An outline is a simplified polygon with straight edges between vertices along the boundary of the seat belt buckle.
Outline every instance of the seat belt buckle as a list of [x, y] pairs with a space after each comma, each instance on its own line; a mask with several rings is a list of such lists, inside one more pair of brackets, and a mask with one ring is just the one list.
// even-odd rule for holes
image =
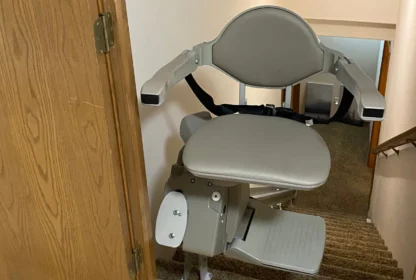
[[275, 116], [276, 114], [276, 106], [273, 104], [265, 104], [265, 107], [271, 109], [271, 112], [273, 112], [269, 115]]
[[305, 120], [305, 122], [306, 126], [310, 126], [314, 125], [314, 123], [313, 119], [308, 119], [310, 120]]

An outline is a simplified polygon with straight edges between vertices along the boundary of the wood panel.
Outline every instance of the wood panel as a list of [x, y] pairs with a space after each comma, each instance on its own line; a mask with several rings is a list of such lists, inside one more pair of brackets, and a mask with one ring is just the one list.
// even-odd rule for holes
[[32, 1], [16, 0], [1, 0], [0, 5], [0, 179], [0, 279], [130, 279], [127, 263], [131, 263], [129, 236], [120, 165], [113, 109], [110, 102], [110, 91], [105, 58], [96, 54], [93, 40], [92, 25], [98, 14], [97, 1], [55, 0]]
[[102, 0], [101, 5], [101, 11], [111, 11], [114, 20], [115, 36], [116, 45], [108, 55], [107, 62], [111, 77], [114, 107], [119, 134], [120, 147], [123, 156], [121, 160], [123, 167], [126, 183], [126, 197], [130, 203], [130, 223], [133, 239], [133, 244], [140, 245], [142, 256], [142, 262], [138, 272], [139, 279], [156, 279], [156, 270], [154, 254], [154, 241], [152, 229], [146, 177], [139, 111], [134, 73], [130, 39], [125, 0]]
[[283, 107], [284, 102], [285, 104], [286, 96], [286, 88], [285, 88], [281, 90], [281, 106]]
[[402, 145], [411, 144], [416, 147], [416, 126], [412, 128], [388, 140], [380, 144], [374, 149], [371, 152], [376, 155], [383, 152], [402, 146]]
[[[378, 89], [380, 93], [384, 96], [386, 92], [387, 80], [389, 66], [390, 56], [390, 49], [389, 42], [385, 40], [384, 45], [383, 54], [381, 67], [380, 74]], [[373, 124], [371, 137], [370, 141], [370, 145], [367, 163], [368, 168], [374, 168], [376, 161], [376, 155], [370, 152], [377, 147], [379, 141], [379, 137], [381, 126], [381, 122], [376, 120]]]
[[300, 83], [293, 86], [292, 85], [291, 96], [291, 109], [295, 110], [294, 111], [299, 113], [300, 111]]

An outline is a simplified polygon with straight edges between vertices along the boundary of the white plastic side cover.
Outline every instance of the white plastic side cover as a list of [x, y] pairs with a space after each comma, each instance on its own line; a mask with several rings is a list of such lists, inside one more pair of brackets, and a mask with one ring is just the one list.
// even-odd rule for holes
[[159, 209], [156, 224], [156, 240], [158, 244], [169, 247], [176, 248], [182, 243], [185, 233], [187, 225], [187, 219], [188, 209], [186, 199], [182, 193], [173, 191], [167, 194], [164, 198]]

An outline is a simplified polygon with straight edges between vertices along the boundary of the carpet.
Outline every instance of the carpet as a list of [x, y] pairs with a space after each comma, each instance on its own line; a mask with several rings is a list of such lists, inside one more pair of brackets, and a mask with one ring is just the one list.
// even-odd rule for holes
[[336, 122], [328, 125], [316, 125], [312, 126], [322, 137], [327, 144], [331, 155], [331, 170], [327, 182], [321, 187], [312, 191], [298, 191], [298, 195], [295, 202], [297, 206], [301, 207], [312, 208], [327, 211], [332, 211], [363, 216], [367, 216], [368, 206], [371, 188], [372, 170], [367, 167], [367, 158], [369, 146], [369, 126], [359, 127]]
[[[290, 211], [320, 216], [325, 219], [327, 232], [325, 251], [321, 267], [318, 275], [311, 276], [277, 270], [258, 266], [227, 258], [221, 255], [208, 259], [210, 270], [214, 275], [213, 279], [246, 280], [304, 280], [308, 279], [323, 280], [394, 280], [403, 279], [403, 270], [397, 267], [397, 261], [393, 259], [391, 253], [380, 236], [374, 224], [368, 223], [364, 217], [333, 212], [329, 212], [308, 208], [300, 208], [296, 206]], [[158, 278], [162, 280], [180, 280], [183, 272], [184, 255], [182, 250], [178, 249], [172, 261], [158, 260], [157, 265]], [[191, 280], [199, 279], [196, 267], [192, 272]]]

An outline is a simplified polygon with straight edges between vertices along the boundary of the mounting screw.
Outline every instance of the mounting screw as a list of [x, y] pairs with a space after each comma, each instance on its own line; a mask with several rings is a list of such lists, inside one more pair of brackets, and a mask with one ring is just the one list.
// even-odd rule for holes
[[208, 182], [208, 186], [211, 187], [212, 185], [212, 183], [210, 182]]
[[174, 210], [173, 213], [173, 215], [179, 215], [180, 217], [181, 214], [179, 210]]
[[195, 61], [196, 64], [199, 64], [199, 60], [197, 58]]
[[190, 182], [193, 183], [195, 183], [195, 179], [193, 178], [191, 178]]
[[339, 72], [337, 71], [339, 70], [336, 66], [335, 71], [335, 72]]
[[221, 194], [218, 192], [213, 192], [212, 195], [212, 200], [215, 201], [219, 201], [221, 198]]
[[173, 239], [175, 236], [175, 234], [174, 233], [170, 233], [169, 236], [169, 238]]

